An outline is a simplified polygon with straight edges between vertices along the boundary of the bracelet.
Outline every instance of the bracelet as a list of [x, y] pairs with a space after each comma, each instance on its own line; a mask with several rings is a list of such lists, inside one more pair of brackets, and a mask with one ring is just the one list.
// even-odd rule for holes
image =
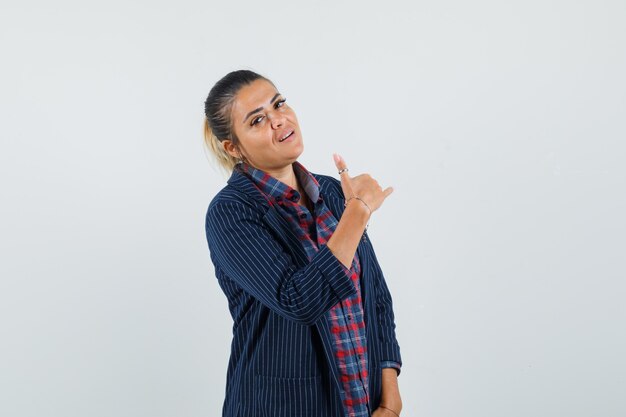
[[399, 414], [389, 408], [386, 407], [382, 405], [379, 405], [379, 407], [384, 408], [389, 410], [395, 414], [399, 417], [400, 417]]
[[371, 216], [371, 211], [370, 207], [359, 197], [357, 196], [353, 196], [351, 197], [345, 201], [344, 206], [345, 207], [346, 207], [348, 203], [351, 199], [355, 198], [359, 200], [365, 204], [369, 211]]
[[[349, 198], [344, 202], [344, 207], [347, 207], [348, 202], [352, 199], [355, 198], [359, 200], [365, 204], [368, 209], [370, 213], [369, 215], [371, 216], [371, 210], [369, 206], [359, 197], [355, 196], [353, 196]], [[366, 232], [369, 226], [369, 220], [365, 227], [365, 230]]]

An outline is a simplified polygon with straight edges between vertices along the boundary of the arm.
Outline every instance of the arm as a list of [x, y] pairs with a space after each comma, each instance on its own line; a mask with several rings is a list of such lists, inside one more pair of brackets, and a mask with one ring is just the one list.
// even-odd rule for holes
[[382, 388], [380, 405], [385, 407], [376, 409], [373, 415], [377, 416], [381, 414], [386, 415], [390, 414], [384, 409], [387, 408], [391, 410], [396, 414], [400, 416], [403, 405], [398, 386], [398, 379], [395, 370], [388, 368], [390, 369], [383, 369], [382, 374]]
[[[333, 253], [328, 245], [323, 245], [306, 266], [298, 268], [276, 240], [262, 218], [263, 214], [244, 204], [233, 202], [221, 202], [214, 205], [206, 212], [206, 236], [213, 263], [247, 292], [269, 308], [286, 318], [307, 325], [313, 324], [327, 311], [339, 301], [356, 293], [356, 289], [351, 281], [348, 270]], [[348, 217], [358, 216], [360, 212], [355, 208]], [[346, 229], [343, 233], [356, 233]], [[353, 250], [355, 251], [358, 242], [358, 236]]]
[[401, 370], [402, 362], [399, 345], [396, 338], [395, 331], [395, 320], [392, 299], [381, 268], [376, 256], [370, 238], [368, 240], [374, 262], [375, 280], [376, 290], [377, 295], [376, 300], [378, 320], [382, 346], [382, 357], [380, 365], [382, 369], [382, 381], [381, 404], [389, 408], [399, 414], [402, 409], [402, 402], [398, 385], [398, 377]]
[[[396, 369], [397, 376], [400, 374], [402, 363], [399, 346], [395, 334], [395, 320], [393, 311], [391, 295], [385, 281], [383, 273], [378, 261], [373, 247], [371, 241], [365, 232], [366, 239], [364, 243], [372, 256], [373, 261], [374, 283], [376, 290], [376, 312], [383, 346], [380, 366], [382, 369], [391, 367]], [[345, 195], [342, 190], [340, 181], [332, 177], [326, 177], [334, 186], [335, 191], [345, 202]], [[356, 202], [352, 199], [347, 208], [343, 211], [339, 208], [338, 217], [342, 221], [349, 208]], [[337, 234], [338, 226], [333, 237]]]
[[382, 349], [381, 368], [387, 368], [391, 367], [396, 369], [398, 375], [400, 374], [402, 363], [400, 348], [396, 337], [395, 328], [395, 318], [393, 310], [393, 304], [391, 295], [370, 239], [368, 237], [367, 241], [370, 247], [373, 261], [376, 290], [376, 302], [379, 327], [379, 333], [381, 336]]
[[[380, 364], [382, 369], [391, 367], [396, 369], [399, 376], [402, 364], [399, 346], [395, 334], [395, 321], [392, 303], [392, 298], [384, 278], [384, 275], [378, 261], [371, 241], [365, 231], [365, 244], [371, 255], [373, 262], [374, 285], [376, 289], [376, 310], [380, 333], [382, 341], [382, 356]], [[345, 195], [342, 189], [342, 185], [340, 181], [332, 177], [326, 177], [332, 183], [337, 194], [345, 201]], [[346, 209], [337, 213], [341, 223], [346, 214], [351, 207], [357, 201], [351, 200]], [[338, 226], [333, 237], [337, 234]], [[358, 229], [363, 231], [363, 228]]]

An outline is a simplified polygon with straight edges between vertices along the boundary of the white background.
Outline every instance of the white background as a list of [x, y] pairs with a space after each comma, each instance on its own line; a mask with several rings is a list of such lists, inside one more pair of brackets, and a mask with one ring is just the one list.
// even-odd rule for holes
[[203, 103], [212, 85], [229, 71], [247, 67], [271, 78], [298, 114], [306, 148], [300, 160], [310, 171], [336, 176], [332, 152], [343, 154], [353, 175], [365, 172], [395, 190], [372, 219], [369, 231], [393, 297], [404, 368], [399, 378], [405, 417], [625, 416], [626, 412], [625, 262], [626, 158], [626, 4], [622, 1], [443, 1], [421, 2], [154, 2], [3, 2], [0, 11], [0, 194], [0, 415], [8, 417], [196, 417], [221, 415], [232, 323], [226, 301], [215, 278], [205, 238], [204, 217], [209, 202], [227, 179], [206, 157], [202, 144]]

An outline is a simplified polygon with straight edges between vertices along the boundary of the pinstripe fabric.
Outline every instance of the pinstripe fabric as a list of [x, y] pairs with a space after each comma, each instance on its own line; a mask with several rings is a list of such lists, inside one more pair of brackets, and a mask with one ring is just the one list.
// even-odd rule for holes
[[[353, 384], [346, 384], [345, 377], [354, 374], [345, 370], [340, 359], [342, 343], [337, 343], [337, 326], [347, 323], [341, 306], [353, 303], [353, 316], [362, 315], [363, 330], [353, 332], [352, 338], [363, 341], [362, 351], [370, 356], [358, 362], [344, 361], [360, 376], [369, 376], [371, 383], [362, 385], [373, 409], [377, 407], [380, 400], [380, 372], [383, 367], [395, 367], [400, 373], [401, 361], [399, 347], [395, 338], [395, 327], [390, 295], [366, 232], [359, 246], [350, 272], [335, 258], [325, 244], [343, 210], [343, 198], [339, 181], [331, 177], [315, 174], [308, 174], [312, 180], [305, 189], [310, 196], [316, 192], [310, 185], [319, 182], [319, 196], [325, 196], [329, 210], [326, 218], [332, 230], [317, 229], [319, 250], [310, 238], [315, 227], [311, 228], [312, 218], [291, 217], [301, 226], [294, 228], [285, 212], [272, 197], [292, 190], [272, 190], [278, 181], [261, 191], [253, 179], [235, 169], [227, 184], [210, 203], [206, 218], [207, 239], [218, 282], [226, 295], [233, 320], [233, 339], [228, 370], [223, 416], [353, 416], [370, 415], [366, 406], [362, 412], [358, 406], [345, 408], [344, 398], [354, 398]], [[309, 173], [298, 163], [302, 173]], [[346, 357], [355, 356], [352, 350]]]
[[[345, 415], [352, 417], [370, 416], [368, 392], [369, 378], [367, 372], [368, 353], [360, 285], [361, 266], [356, 253], [351, 268], [345, 270], [358, 292], [334, 305], [326, 314], [333, 334], [334, 357], [344, 392], [342, 400]], [[313, 204], [313, 213], [297, 202], [301, 197], [299, 192], [265, 172], [245, 163], [238, 164], [237, 168], [251, 179], [263, 194], [272, 200], [279, 213], [288, 221], [306, 250], [309, 260], [314, 256], [320, 246], [326, 244], [338, 223], [334, 216], [326, 206], [322, 197], [319, 193], [319, 184], [303, 165], [296, 161], [293, 165], [294, 170], [303, 189]], [[400, 368], [398, 364], [387, 360], [386, 367]]]

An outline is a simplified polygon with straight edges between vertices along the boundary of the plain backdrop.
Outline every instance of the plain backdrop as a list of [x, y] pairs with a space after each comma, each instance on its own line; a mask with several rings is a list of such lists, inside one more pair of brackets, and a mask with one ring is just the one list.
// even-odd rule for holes
[[297, 113], [306, 146], [300, 161], [312, 172], [337, 176], [331, 153], [343, 154], [353, 175], [366, 172], [394, 191], [374, 215], [368, 229], [392, 295], [404, 368], [399, 378], [405, 417], [626, 416], [626, 283], [626, 167], [626, 4], [622, 1], [418, 1], [250, 2], [178, 1], [39, 2], [3, 2], [0, 8], [0, 257], [0, 415], [10, 417], [196, 417], [221, 415], [232, 328], [226, 300], [215, 278], [205, 238], [204, 218], [209, 202], [227, 181], [202, 148], [203, 103], [212, 85], [230, 70], [251, 69], [271, 78]]

